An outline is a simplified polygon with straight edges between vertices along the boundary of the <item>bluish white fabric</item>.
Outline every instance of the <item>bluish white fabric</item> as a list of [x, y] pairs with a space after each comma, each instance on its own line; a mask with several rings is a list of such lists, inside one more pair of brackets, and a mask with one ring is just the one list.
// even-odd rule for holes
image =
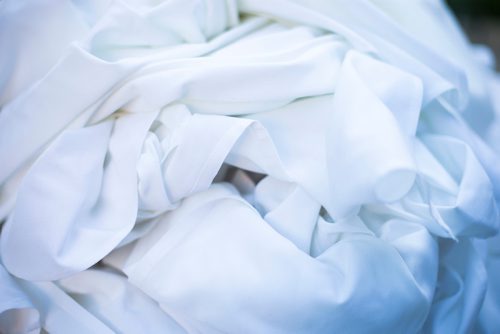
[[499, 246], [500, 160], [500, 81], [486, 50], [470, 45], [442, 0], [315, 0], [184, 0], [28, 1], [0, 0], [0, 332], [13, 333], [139, 333], [495, 333], [500, 327], [500, 255]]

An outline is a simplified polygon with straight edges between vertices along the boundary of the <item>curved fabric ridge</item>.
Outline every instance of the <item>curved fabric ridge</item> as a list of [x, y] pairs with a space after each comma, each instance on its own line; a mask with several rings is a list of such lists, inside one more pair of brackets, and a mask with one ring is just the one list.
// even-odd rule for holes
[[40, 322], [44, 330], [50, 333], [68, 333], [68, 332], [80, 334], [89, 333], [95, 333], [110, 334], [115, 332], [93, 315], [82, 307], [53, 282], [33, 282], [22, 280], [18, 280], [23, 290], [30, 298], [33, 304], [40, 313]]
[[462, 239], [458, 243], [448, 240], [444, 240], [440, 246], [441, 258], [439, 272], [439, 286], [436, 292], [430, 314], [423, 328], [424, 331], [433, 332], [437, 333], [444, 330], [450, 330], [457, 333], [467, 333], [473, 330], [485, 292], [485, 288], [486, 274], [484, 266], [471, 240]]
[[[291, 330], [301, 333], [320, 333], [348, 328], [361, 331], [364, 324], [352, 321], [366, 312], [376, 311], [379, 304], [362, 303], [363, 296], [368, 292], [358, 280], [367, 276], [381, 289], [369, 291], [376, 294], [377, 301], [390, 300], [404, 306], [382, 314], [371, 322], [370, 329], [417, 330], [425, 318], [426, 313], [425, 300], [397, 252], [372, 236], [347, 236], [315, 259], [307, 255], [268, 225], [253, 208], [241, 199], [233, 187], [228, 185], [213, 185], [210, 189], [190, 197], [176, 210], [165, 215], [165, 220], [155, 228], [154, 232], [138, 242], [125, 269], [130, 281], [160, 303], [162, 308], [177, 310], [188, 326], [194, 330], [203, 330], [205, 323], [212, 325], [215, 331], [236, 332], [243, 322], [248, 332], [269, 332], [284, 333]], [[234, 295], [239, 295], [238, 309], [243, 312], [235, 312], [230, 319], [225, 316], [235, 306], [231, 301]], [[290, 300], [300, 301], [305, 307], [298, 308]], [[296, 292], [291, 300], [287, 292], [291, 289]], [[389, 268], [393, 274], [388, 277], [383, 273]], [[266, 299], [252, 298], [256, 295], [267, 295]], [[382, 263], [374, 259], [382, 257], [386, 260]], [[349, 265], [340, 259], [350, 258]], [[199, 307], [189, 307], [194, 301]], [[225, 236], [223, 242], [219, 238], [220, 234]], [[348, 305], [360, 305], [354, 309]]]
[[31, 166], [27, 165], [22, 168], [16, 173], [5, 183], [0, 187], [0, 221], [5, 221], [10, 213], [11, 213], [15, 205], [16, 194], [19, 187], [24, 177], [28, 171]]
[[310, 255], [317, 258], [334, 245], [346, 238], [359, 238], [361, 239], [375, 236], [373, 231], [369, 230], [359, 216], [353, 216], [343, 219], [333, 221], [331, 217], [327, 215], [318, 216], [312, 240]]
[[23, 292], [21, 287], [16, 281], [4, 268], [2, 264], [0, 264], [0, 296], [3, 296], [0, 300], [0, 331], [3, 333], [27, 333], [32, 334], [39, 333], [41, 327], [39, 311], [35, 307], [27, 295]]
[[381, 239], [385, 241], [395, 248], [401, 256], [413, 276], [418, 287], [426, 299], [428, 309], [430, 309], [438, 281], [439, 257], [439, 246], [436, 238], [425, 227], [420, 224], [400, 219], [374, 219], [368, 214], [362, 214], [363, 220], [372, 231]]
[[438, 100], [426, 107], [422, 112], [422, 121], [420, 125], [422, 133], [431, 133], [444, 135], [456, 138], [462, 140], [472, 148], [479, 161], [491, 180], [497, 202], [500, 198], [500, 171], [496, 166], [500, 165], [500, 160], [497, 154], [483, 139], [470, 128], [463, 118], [459, 116], [457, 110], [441, 99]]
[[[456, 195], [456, 202], [451, 205], [440, 205], [436, 202], [433, 206], [439, 213], [440, 217], [450, 228], [453, 232], [455, 236], [467, 236], [486, 237], [494, 235], [498, 229], [499, 220], [498, 222], [499, 215], [492, 188], [489, 178], [476, 158], [470, 147], [456, 139], [448, 137], [442, 137], [429, 135], [421, 137], [423, 141], [427, 146], [441, 162], [460, 186], [458, 193]], [[431, 197], [431, 204], [433, 200]]]
[[[71, 121], [80, 116], [84, 117], [83, 125], [88, 121], [95, 123], [101, 121], [127, 104], [131, 100], [131, 96], [125, 96], [119, 101], [109, 104], [103, 104], [111, 91], [123, 85], [128, 77], [151, 62], [168, 59], [196, 57], [210, 52], [259, 27], [267, 21], [257, 18], [234, 29], [206, 43], [179, 50], [167, 50], [163, 57], [147, 57], [136, 59], [126, 58], [111, 62], [105, 61], [92, 54], [81, 44], [72, 44], [58, 62], [43, 78], [3, 107], [0, 116], [0, 159], [5, 162], [0, 170], [0, 185], [4, 182], [39, 150], [67, 127]], [[80, 94], [81, 89], [80, 82], [73, 82], [71, 77], [87, 78], [91, 81], [97, 72], [100, 79], [87, 87], [85, 94]], [[11, 146], [6, 144], [11, 141], [26, 143], [13, 152]], [[31, 133], [30, 140], [26, 141], [20, 136], [24, 133]], [[67, 96], [72, 96], [72, 99], [60, 98], [60, 91], [65, 91]]]
[[156, 303], [138, 289], [129, 283], [125, 277], [108, 271], [100, 270], [87, 270], [57, 282], [59, 286], [89, 312], [106, 324], [115, 332], [126, 333], [133, 333], [144, 332], [151, 333], [155, 332], [186, 333], [169, 315], [162, 311]]
[[[244, 140], [250, 141], [255, 138], [256, 129], [260, 130], [260, 136], [261, 142], [268, 146], [269, 152], [259, 150], [255, 151], [257, 158], [245, 153], [246, 161], [254, 161], [253, 165], [268, 168], [276, 174], [280, 172], [284, 174], [279, 158], [271, 142], [257, 122], [245, 119], [218, 115], [209, 115], [191, 114], [185, 105], [174, 105], [164, 109], [160, 115], [161, 120], [156, 121], [164, 124], [155, 130], [152, 141], [157, 141], [157, 148], [148, 152], [143, 152], [138, 163], [139, 183], [140, 209], [155, 208], [149, 213], [155, 216], [178, 205], [179, 201], [199, 191], [206, 190], [211, 184], [224, 162], [229, 160], [230, 155], [238, 152], [238, 143]], [[160, 192], [165, 201], [159, 205], [155, 201], [154, 192]], [[190, 165], [189, 170], [184, 167]], [[263, 152], [268, 154], [263, 156]], [[168, 126], [172, 127], [169, 131]]]
[[91, 52], [105, 59], [111, 56], [115, 58], [121, 54], [127, 55], [139, 48], [158, 48], [172, 46], [184, 43], [204, 43], [209, 39], [221, 33], [226, 29], [238, 23], [237, 9], [232, 0], [176, 0], [155, 4], [121, 1], [114, 1], [106, 13], [108, 20], [98, 22], [95, 28], [96, 32], [87, 43]]
[[[328, 204], [328, 185], [321, 182], [323, 177], [327, 175], [324, 153], [325, 133], [327, 129], [325, 119], [325, 115], [331, 106], [332, 96], [326, 96], [317, 98], [305, 99], [290, 103], [285, 107], [251, 116], [256, 120], [215, 115], [190, 115], [185, 106], [177, 105], [166, 108], [160, 115], [171, 115], [171, 120], [162, 122], [177, 124], [174, 131], [167, 131], [165, 136], [158, 145], [169, 148], [154, 149], [139, 159], [139, 191], [143, 209], [154, 204], [153, 200], [148, 200], [148, 193], [144, 190], [159, 192], [166, 199], [165, 206], [158, 206], [156, 212], [164, 211], [185, 197], [198, 191], [207, 189], [224, 162], [253, 172], [269, 174], [280, 180], [297, 182], [322, 205]], [[294, 129], [308, 134], [308, 141], [298, 138], [287, 130]], [[184, 168], [188, 163], [192, 168], [188, 171]], [[290, 119], [289, 115], [294, 115], [294, 120]]]
[[[259, 122], [252, 128], [252, 132], [241, 138], [228, 156], [227, 162], [244, 169], [267, 174], [277, 179], [296, 183], [301, 187], [316, 201], [323, 206], [328, 208], [331, 194], [329, 184], [324, 181], [328, 179], [328, 173], [326, 155], [326, 134], [328, 130], [328, 116], [331, 110], [333, 95], [328, 95], [301, 99], [285, 106], [271, 111], [250, 115], [248, 117]], [[259, 164], [260, 168], [254, 167], [246, 162], [251, 159]]]
[[[441, 56], [452, 62], [463, 71], [467, 79], [468, 103], [462, 106], [459, 111], [467, 120], [469, 124], [479, 133], [486, 132], [494, 118], [494, 108], [490, 101], [488, 85], [490, 81], [484, 79], [490, 76], [491, 64], [478, 58], [478, 54], [490, 52], [469, 43], [467, 36], [461, 29], [458, 21], [447, 9], [447, 4], [443, 1], [421, 2], [412, 2], [404, 3], [393, 0], [370, 0], [380, 9], [412, 36]], [[425, 25], [422, 25], [421, 17], [426, 17]], [[458, 93], [450, 91], [446, 95]], [[456, 90], [456, 88], [450, 88], [446, 90]], [[420, 67], [417, 71], [423, 71]]]
[[419, 178], [408, 194], [397, 203], [384, 207], [368, 206], [373, 210], [380, 213], [384, 212], [425, 226], [430, 232], [439, 237], [455, 239], [465, 237], [487, 238], [497, 233], [499, 213], [490, 180], [468, 145], [461, 141], [448, 136], [428, 134], [420, 135], [415, 146], [416, 160]]
[[267, 177], [258, 183], [254, 195], [257, 207], [262, 208], [263, 213], [262, 215], [266, 222], [284, 237], [292, 242], [300, 249], [306, 253], [310, 252], [312, 241], [314, 231], [320, 209], [320, 205], [315, 201], [298, 185], [277, 180], [271, 177]]
[[[8, 104], [3, 107], [0, 116], [0, 159], [4, 162], [0, 172], [0, 184], [4, 183], [10, 175], [14, 172], [45, 144], [63, 131], [65, 127], [87, 108], [91, 106], [102, 94], [112, 88], [113, 84], [122, 76], [124, 71], [131, 71], [130, 67], [124, 67], [117, 64], [106, 63], [88, 54], [77, 46], [72, 46], [68, 51], [68, 55], [40, 81]], [[71, 80], [75, 76], [83, 80], [95, 81], [92, 85], [88, 85], [85, 94], [81, 94], [81, 82]], [[9, 144], [13, 142], [25, 142], [20, 146], [15, 148]], [[100, 80], [92, 80], [95, 73], [99, 73]], [[61, 91], [72, 98], [60, 98]], [[28, 132], [30, 135], [29, 140], [22, 140]], [[65, 83], [64, 88], [58, 83]]]
[[[330, 186], [333, 192], [328, 206], [330, 215], [337, 220], [357, 211], [360, 205], [374, 201], [387, 202], [396, 201], [408, 192], [413, 184], [416, 170], [411, 153], [410, 139], [416, 128], [417, 115], [420, 108], [422, 90], [418, 81], [414, 78], [361, 54], [352, 51], [347, 54], [341, 69], [335, 95], [332, 102], [332, 111], [329, 117], [329, 130], [326, 135], [327, 154]], [[383, 72], [386, 79], [382, 84], [377, 82], [377, 78], [374, 74]], [[399, 89], [395, 88], [405, 86], [405, 96], [398, 96]], [[356, 92], [356, 99], [352, 99], [352, 91]]]
[[[345, 0], [321, 0], [313, 2], [309, 2], [302, 0], [287, 1], [283, 0], [251, 0], [239, 0], [241, 11], [270, 15], [274, 17], [321, 28], [344, 36], [358, 51], [377, 54], [384, 60], [408, 72], [420, 77], [425, 84], [425, 88], [437, 86], [445, 87], [440, 93], [451, 90], [457, 91], [455, 95], [449, 96], [449, 100], [456, 106], [463, 107], [468, 101], [466, 77], [462, 70], [453, 63], [445, 59], [433, 50], [418, 41], [392, 21], [378, 8], [369, 1], [365, 0], [356, 2]], [[421, 68], [426, 68], [424, 72], [416, 69], [415, 65]], [[363, 19], [370, 16], [371, 20]], [[432, 98], [438, 95], [431, 94]]]
[[[0, 107], [14, 99], [34, 83], [42, 78], [59, 59], [61, 54], [65, 52], [71, 42], [82, 38], [89, 32], [89, 28], [72, 2], [68, 0], [64, 0], [56, 3], [49, 1], [28, 1], [21, 4], [14, 1], [3, 2], [0, 11], [0, 49], [5, 50], [0, 57]], [[35, 62], [32, 57], [35, 52], [37, 55]]]
[[132, 230], [137, 214], [137, 176], [135, 167], [145, 135], [156, 113], [123, 116], [113, 122], [109, 121], [95, 126], [64, 132], [39, 159], [24, 180], [19, 194], [14, 212], [7, 223], [2, 234], [2, 258], [8, 270], [21, 278], [35, 280], [51, 280], [63, 277], [87, 268], [94, 264], [113, 249]]
[[[144, 110], [156, 110], [176, 101], [194, 107], [197, 113], [243, 114], [272, 109], [286, 104], [298, 98], [332, 93], [339, 66], [346, 49], [345, 43], [329, 36], [323, 36], [305, 42], [296, 48], [282, 53], [244, 59], [235, 58], [229, 59], [205, 57], [159, 61], [151, 64], [136, 73], [109, 96], [100, 108], [99, 115], [104, 118], [119, 108], [127, 101], [126, 109], [132, 112], [140, 112]], [[273, 87], [285, 86], [290, 82], [297, 83], [285, 90], [274, 91]], [[235, 85], [236, 79], [245, 77], [245, 85]], [[162, 94], [156, 94], [155, 87], [163, 87]]]
[[[335, 77], [345, 50], [345, 44], [331, 37], [319, 37], [285, 53], [256, 59], [249, 64], [239, 61], [230, 61], [215, 58], [162, 61], [139, 70], [145, 60], [125, 61], [109, 63], [94, 57], [78, 47], [73, 47], [57, 67], [53, 69], [43, 81], [5, 107], [0, 115], [0, 143], [0, 156], [10, 157], [0, 171], [0, 183], [4, 182], [44, 144], [54, 137], [87, 108], [92, 121], [100, 121], [121, 108], [134, 112], [157, 110], [176, 100], [184, 100], [198, 112], [211, 113], [218, 109], [227, 110], [221, 113], [238, 114], [273, 109], [300, 97], [325, 94], [333, 91]], [[97, 71], [101, 79], [85, 94], [73, 93], [79, 98], [68, 100], [59, 98], [58, 82], [69, 82], [68, 73], [84, 78]], [[11, 141], [21, 141], [20, 134], [31, 132], [31, 139], [14, 153], [7, 143]], [[273, 86], [284, 86], [289, 82], [300, 83], [291, 90], [282, 92], [282, 96], [270, 95]], [[254, 83], [251, 88], [234, 85], [235, 79], [241, 76]], [[80, 91], [79, 83], [72, 87], [63, 87], [69, 95], [71, 90]], [[213, 88], [218, 85], [224, 85], [224, 97]], [[153, 94], [158, 86], [164, 86], [164, 95]], [[111, 95], [102, 94], [118, 84]], [[72, 68], [81, 69], [81, 75], [72, 72]], [[33, 113], [41, 108], [51, 113]], [[137, 71], [131, 78], [127, 76]], [[21, 123], [19, 119], [29, 119]]]

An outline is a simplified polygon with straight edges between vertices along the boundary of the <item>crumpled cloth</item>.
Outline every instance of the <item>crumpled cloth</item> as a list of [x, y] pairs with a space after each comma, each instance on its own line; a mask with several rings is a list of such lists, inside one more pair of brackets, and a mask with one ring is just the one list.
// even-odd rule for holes
[[165, 0], [28, 0], [2, 0], [0, 8], [0, 333], [377, 333], [495, 333], [500, 327], [500, 244], [499, 229], [500, 175], [500, 81], [487, 48], [470, 45], [442, 0]]

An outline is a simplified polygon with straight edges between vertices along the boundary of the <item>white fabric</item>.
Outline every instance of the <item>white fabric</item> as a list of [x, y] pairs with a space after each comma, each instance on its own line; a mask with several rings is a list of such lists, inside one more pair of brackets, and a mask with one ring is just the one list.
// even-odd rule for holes
[[138, 289], [129, 283], [124, 276], [101, 270], [93, 270], [84, 271], [69, 278], [64, 279], [59, 282], [61, 288], [76, 300], [83, 307], [109, 326], [114, 332], [125, 333], [135, 333], [142, 332], [151, 333], [156, 331], [160, 328], [167, 333], [186, 333], [171, 317], [161, 311], [157, 304]]
[[39, 313], [20, 287], [14, 278], [4, 269], [3, 265], [0, 265], [0, 294], [2, 298], [0, 301], [0, 331], [3, 333], [38, 333], [40, 330], [39, 317]]
[[500, 82], [484, 52], [469, 44], [441, 0], [333, 0], [190, 0], [26, 1], [0, 1], [0, 246], [0, 332], [101, 333], [331, 333], [494, 333], [500, 326], [500, 259], [499, 246], [500, 160], [499, 154]]

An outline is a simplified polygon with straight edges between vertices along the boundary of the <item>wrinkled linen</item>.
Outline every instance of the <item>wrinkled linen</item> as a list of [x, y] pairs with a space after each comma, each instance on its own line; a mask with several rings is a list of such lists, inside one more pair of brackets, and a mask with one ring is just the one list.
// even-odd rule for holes
[[0, 332], [10, 333], [332, 333], [495, 333], [500, 327], [500, 240], [498, 235], [500, 192], [500, 81], [487, 50], [469, 44], [442, 0], [318, 0], [190, 0], [22, 1], [0, 1], [0, 269]]

